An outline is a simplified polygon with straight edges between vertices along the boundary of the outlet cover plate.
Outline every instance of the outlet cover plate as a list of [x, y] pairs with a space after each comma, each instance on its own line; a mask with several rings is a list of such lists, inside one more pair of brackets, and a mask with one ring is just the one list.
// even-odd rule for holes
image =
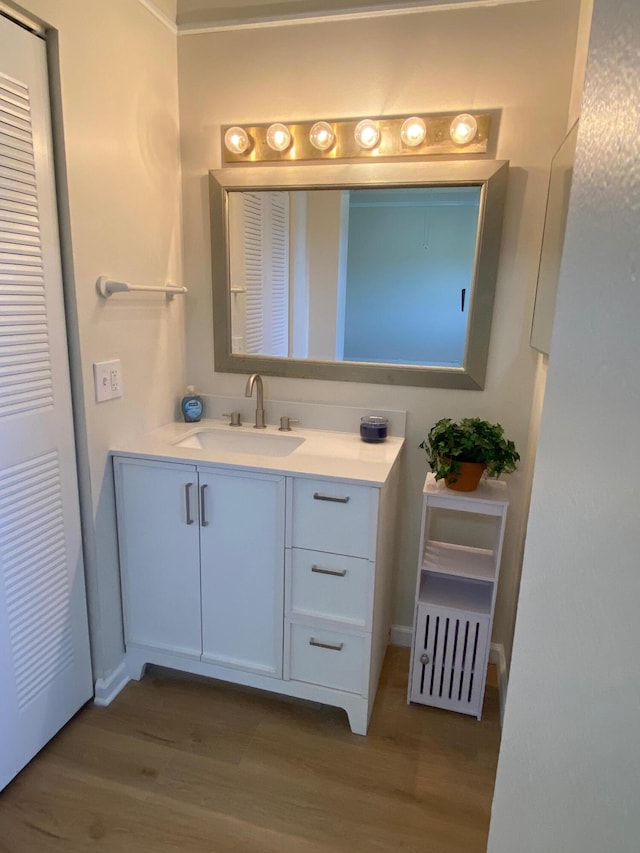
[[93, 363], [96, 402], [101, 402], [116, 398], [123, 396], [122, 369], [120, 359]]

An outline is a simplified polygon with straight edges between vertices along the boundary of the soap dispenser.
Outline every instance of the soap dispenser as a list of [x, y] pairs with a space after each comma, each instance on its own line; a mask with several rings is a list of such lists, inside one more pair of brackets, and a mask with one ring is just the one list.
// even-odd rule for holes
[[181, 399], [181, 409], [185, 422], [190, 423], [200, 421], [203, 411], [203, 405], [201, 397], [195, 393], [195, 386], [189, 385], [186, 390], [185, 396]]

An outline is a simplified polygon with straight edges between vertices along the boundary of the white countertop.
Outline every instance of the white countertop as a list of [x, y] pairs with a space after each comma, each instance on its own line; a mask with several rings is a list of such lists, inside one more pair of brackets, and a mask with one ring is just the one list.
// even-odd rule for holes
[[[362, 441], [359, 434], [321, 430], [293, 428], [290, 432], [281, 433], [275, 425], [259, 431], [250, 426], [230, 427], [227, 421], [204, 419], [197, 423], [170, 423], [140, 437], [113, 447], [111, 451], [114, 456], [143, 457], [159, 461], [170, 461], [237, 469], [250, 469], [266, 473], [301, 476], [332, 480], [348, 480], [367, 485], [381, 486], [385, 483], [404, 445], [404, 438], [389, 437], [382, 443], [367, 443]], [[206, 429], [227, 430], [241, 440], [242, 433], [249, 441], [257, 432], [275, 441], [289, 437], [305, 440], [288, 455], [263, 455], [258, 453], [238, 452], [218, 448], [180, 447], [175, 445], [198, 432]]]

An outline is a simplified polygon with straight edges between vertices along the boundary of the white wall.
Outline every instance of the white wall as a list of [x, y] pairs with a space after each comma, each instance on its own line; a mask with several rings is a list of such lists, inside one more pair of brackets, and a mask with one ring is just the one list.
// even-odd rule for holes
[[[115, 442], [174, 418], [184, 376], [184, 302], [176, 298], [169, 304], [162, 295], [116, 296], [106, 303], [96, 294], [95, 281], [102, 273], [145, 285], [181, 280], [180, 182], [178, 132], [176, 35], [137, 0], [23, 0], [19, 7], [54, 29], [59, 65], [59, 80], [54, 70], [54, 104], [63, 133], [66, 175], [58, 186], [65, 210], [61, 219], [70, 340], [76, 355], [75, 400], [80, 427], [77, 437], [80, 453], [86, 463], [81, 473], [84, 496], [84, 522], [94, 675], [103, 678], [119, 664], [123, 655], [122, 630], [112, 479], [107, 451]], [[100, 404], [94, 403], [92, 362], [117, 357], [122, 361], [125, 395], [122, 399]], [[175, 2], [163, 0], [163, 11], [175, 11]]]
[[637, 109], [640, 92], [640, 6], [628, 0], [595, 0], [585, 94], [538, 451], [514, 645], [513, 662], [498, 771], [489, 844], [489, 853], [603, 853], [637, 853], [640, 843], [640, 741], [638, 734], [640, 687], [638, 672], [640, 578], [638, 549], [640, 381], [640, 290], [637, 283], [640, 258], [640, 147], [637, 130]]
[[[211, 280], [207, 171], [220, 167], [220, 125], [232, 123], [445, 111], [493, 109], [500, 111], [496, 157], [512, 161], [486, 389], [482, 392], [439, 390], [272, 378], [265, 378], [266, 397], [408, 410], [407, 446], [402, 472], [394, 622], [410, 626], [419, 530], [420, 494], [427, 468], [425, 455], [416, 447], [439, 417], [479, 416], [500, 421], [522, 452], [527, 447], [537, 359], [528, 346], [551, 157], [565, 134], [570, 103], [579, 0], [542, 0], [532, 3], [444, 11], [432, 10], [404, 16], [180, 36], [179, 65], [185, 246], [185, 278], [192, 290], [188, 303], [188, 378], [207, 393], [238, 394], [244, 377], [213, 372]], [[527, 498], [526, 477], [520, 472], [510, 476], [511, 505], [494, 637], [509, 649], [522, 543], [523, 511]]]

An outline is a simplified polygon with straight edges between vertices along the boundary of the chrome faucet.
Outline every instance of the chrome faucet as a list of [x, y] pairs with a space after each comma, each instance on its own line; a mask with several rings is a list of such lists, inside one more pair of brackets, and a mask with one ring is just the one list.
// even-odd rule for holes
[[250, 375], [247, 381], [245, 392], [245, 397], [251, 397], [254, 385], [255, 384], [257, 389], [256, 394], [256, 411], [254, 428], [266, 428], [265, 419], [265, 413], [263, 399], [263, 385], [261, 376], [255, 373]]

